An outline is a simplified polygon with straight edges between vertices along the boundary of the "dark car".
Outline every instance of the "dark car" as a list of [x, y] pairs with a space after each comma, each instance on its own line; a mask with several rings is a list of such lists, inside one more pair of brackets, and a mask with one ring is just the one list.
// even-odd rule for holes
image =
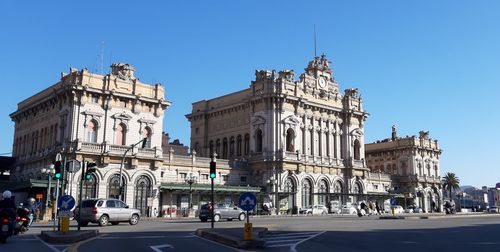
[[[228, 219], [226, 220], [238, 219], [242, 221], [246, 219], [246, 215], [244, 211], [241, 209], [235, 206], [231, 206], [222, 204], [216, 204], [215, 206], [214, 217], [214, 221], [217, 222], [221, 219]], [[211, 215], [212, 205], [209, 203], [201, 206], [199, 213], [199, 217], [202, 222], [205, 222], [212, 217], [209, 215]]]

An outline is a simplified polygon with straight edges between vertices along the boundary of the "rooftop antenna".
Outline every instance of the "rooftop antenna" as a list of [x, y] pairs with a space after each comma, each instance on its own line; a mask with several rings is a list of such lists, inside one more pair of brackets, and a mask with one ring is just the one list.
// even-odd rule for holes
[[314, 23], [314, 57], [315, 57], [317, 56], [316, 43], [317, 45], [316, 40], [316, 27]]

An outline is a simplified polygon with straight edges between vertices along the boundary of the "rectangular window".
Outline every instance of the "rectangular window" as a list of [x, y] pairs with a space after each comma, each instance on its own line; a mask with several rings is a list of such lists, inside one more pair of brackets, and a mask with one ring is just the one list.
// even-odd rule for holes
[[93, 101], [91, 102], [97, 104], [99, 101], [99, 97], [96, 95], [92, 95], [91, 100]]
[[222, 181], [225, 182], [229, 181], [228, 180], [228, 175], [222, 175], [221, 178], [222, 176]]
[[245, 176], [241, 176], [240, 179], [241, 182], [246, 182], [247, 181], [247, 177]]
[[187, 173], [181, 173], [179, 174], [181, 179], [185, 179], [187, 175]]
[[209, 179], [209, 175], [207, 174], [201, 174], [201, 179], [204, 180], [208, 180]]

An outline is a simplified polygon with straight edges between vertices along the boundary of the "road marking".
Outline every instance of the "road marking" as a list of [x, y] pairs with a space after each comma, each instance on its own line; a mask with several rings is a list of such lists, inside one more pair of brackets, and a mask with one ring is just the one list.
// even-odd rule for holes
[[410, 241], [399, 241], [399, 243], [408, 244], [417, 244], [420, 242]]
[[292, 236], [303, 235], [307, 236], [310, 235], [314, 235], [318, 233], [319, 232], [303, 232], [301, 233], [272, 233], [268, 235], [265, 236], [268, 237], [277, 237]]
[[164, 252], [160, 249], [163, 248], [173, 248], [171, 249], [175, 248], [171, 245], [169, 244], [161, 244], [163, 245], [150, 246], [150, 248], [154, 250], [156, 252]]
[[66, 250], [67, 249], [61, 250], [60, 250], [53, 245], [50, 244], [44, 241], [36, 235], [33, 235], [34, 237], [48, 247], [52, 250], [56, 252], [61, 252]]
[[134, 236], [130, 237], [124, 236], [103, 236], [96, 239], [103, 240], [122, 239], [151, 239], [170, 238], [191, 238], [196, 236], [192, 234], [191, 235], [179, 236]]
[[105, 234], [103, 235], [99, 235], [95, 237], [93, 237], [89, 239], [78, 242], [69, 246], [66, 251], [71, 252], [78, 252], [78, 248], [82, 245], [86, 243], [94, 240], [103, 236], [105, 236]]
[[327, 231], [322, 231], [324, 232], [320, 232], [315, 235], [311, 236], [310, 237], [299, 242], [293, 245], [290, 250], [292, 252], [297, 252], [296, 247], [302, 243], [313, 238], [318, 236], [326, 232]]
[[224, 244], [220, 243], [210, 240], [204, 238], [199, 236], [194, 236], [200, 239], [204, 240], [217, 245], [225, 247], [231, 249], [235, 251], [242, 252], [250, 252], [246, 250], [242, 250], [232, 247], [228, 246]]

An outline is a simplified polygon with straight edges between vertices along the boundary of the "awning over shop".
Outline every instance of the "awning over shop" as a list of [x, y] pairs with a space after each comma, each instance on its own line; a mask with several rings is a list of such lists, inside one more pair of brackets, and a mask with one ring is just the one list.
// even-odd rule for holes
[[[219, 185], [214, 185], [214, 191], [217, 192], [260, 192], [262, 187], [241, 186]], [[181, 183], [162, 183], [160, 187], [160, 190], [185, 190], [189, 192], [190, 188], [189, 184]], [[210, 191], [211, 189], [211, 185], [209, 184], [192, 184], [191, 190], [196, 191]]]
[[[48, 186], [48, 181], [44, 180], [30, 179], [29, 181], [11, 182], [6, 183], [4, 184], [0, 184], [0, 187], [3, 189], [1, 190], [21, 191], [25, 189], [36, 188], [47, 188]], [[52, 184], [51, 182], [51, 187], [55, 187], [56, 183], [54, 181]]]

